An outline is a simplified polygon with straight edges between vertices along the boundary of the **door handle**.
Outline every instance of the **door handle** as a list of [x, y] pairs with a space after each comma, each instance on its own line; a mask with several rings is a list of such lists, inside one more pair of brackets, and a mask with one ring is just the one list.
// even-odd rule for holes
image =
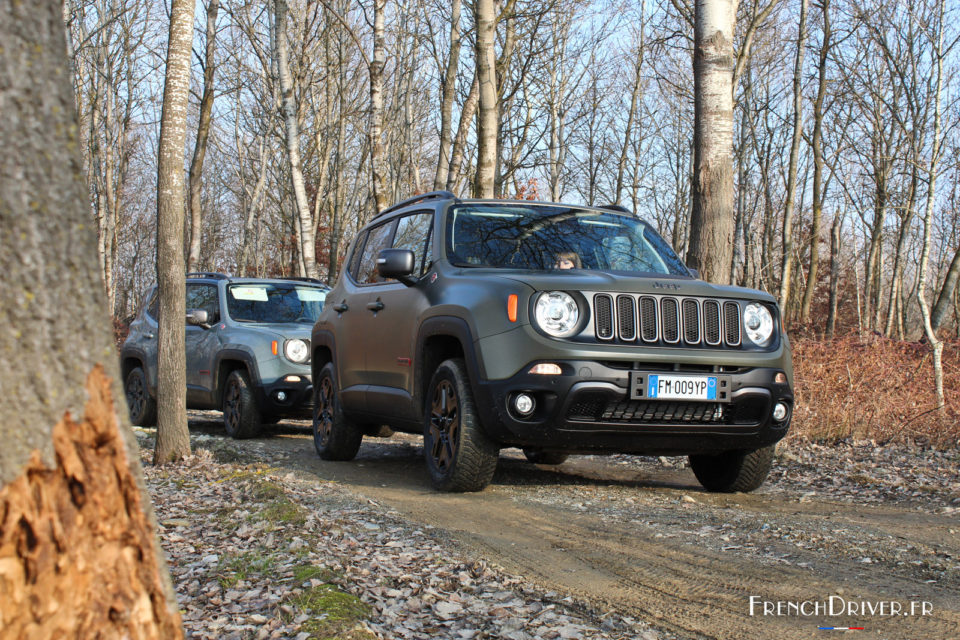
[[367, 304], [367, 308], [373, 312], [377, 312], [383, 309], [384, 305], [382, 301], [378, 300]]
[[348, 310], [348, 305], [344, 302], [334, 304], [332, 307], [334, 310], [341, 313]]

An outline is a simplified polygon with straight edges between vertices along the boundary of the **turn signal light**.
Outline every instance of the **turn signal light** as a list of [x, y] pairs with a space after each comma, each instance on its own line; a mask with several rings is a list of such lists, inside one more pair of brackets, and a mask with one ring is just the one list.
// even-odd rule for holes
[[550, 375], [561, 375], [562, 371], [561, 367], [557, 364], [551, 363], [542, 363], [534, 366], [528, 371], [529, 374]]
[[508, 296], [507, 307], [508, 318], [510, 322], [517, 322], [518, 298], [518, 294], [511, 294]]
[[781, 372], [777, 372], [775, 376], [775, 383], [780, 384], [786, 384], [787, 380], [785, 373]]
[[272, 341], [272, 354], [274, 355], [278, 355], [278, 342], [276, 341]]

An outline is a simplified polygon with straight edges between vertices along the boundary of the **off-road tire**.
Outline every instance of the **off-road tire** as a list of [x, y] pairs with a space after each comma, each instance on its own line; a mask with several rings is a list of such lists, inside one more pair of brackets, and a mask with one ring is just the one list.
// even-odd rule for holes
[[434, 487], [440, 491], [455, 492], [479, 491], [486, 487], [492, 479], [497, 465], [499, 448], [483, 431], [473, 397], [464, 360], [459, 357], [442, 362], [435, 371], [428, 386], [425, 399], [424, 438], [424, 451], [428, 473]]
[[689, 459], [692, 470], [703, 487], [709, 491], [726, 493], [739, 492], [749, 492], [758, 488], [765, 480], [771, 467], [774, 455], [774, 444], [763, 448], [750, 451], [730, 451], [715, 455], [690, 455]]
[[534, 464], [551, 465], [557, 465], [561, 464], [567, 460], [569, 455], [563, 452], [533, 448], [523, 448], [523, 453], [528, 461]]
[[321, 459], [332, 461], [351, 461], [356, 455], [362, 442], [363, 432], [359, 426], [348, 421], [343, 415], [336, 383], [335, 371], [332, 363], [326, 363], [314, 384], [313, 413], [313, 434], [315, 448]]
[[236, 439], [245, 439], [257, 436], [261, 429], [261, 416], [249, 381], [249, 377], [246, 371], [241, 369], [234, 369], [227, 378], [222, 397], [222, 407], [225, 430], [228, 435]]
[[131, 423], [138, 426], [151, 427], [156, 425], [157, 415], [156, 401], [150, 395], [147, 385], [146, 375], [142, 368], [136, 367], [129, 372], [126, 378], [124, 387]]

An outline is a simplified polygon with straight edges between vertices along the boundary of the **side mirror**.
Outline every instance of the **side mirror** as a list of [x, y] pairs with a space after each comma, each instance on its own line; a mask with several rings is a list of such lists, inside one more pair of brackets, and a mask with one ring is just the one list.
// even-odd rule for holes
[[689, 271], [693, 278], [699, 280], [700, 278], [701, 280], [699, 271], [700, 270], [689, 267], [687, 267]]
[[187, 324], [201, 327], [208, 330], [211, 326], [207, 323], [209, 319], [207, 310], [199, 309], [192, 309], [187, 311], [186, 316]]
[[409, 286], [413, 284], [414, 280], [410, 277], [414, 271], [415, 265], [415, 256], [413, 251], [405, 249], [384, 249], [378, 254], [377, 263], [377, 270], [379, 275], [384, 278], [393, 278]]

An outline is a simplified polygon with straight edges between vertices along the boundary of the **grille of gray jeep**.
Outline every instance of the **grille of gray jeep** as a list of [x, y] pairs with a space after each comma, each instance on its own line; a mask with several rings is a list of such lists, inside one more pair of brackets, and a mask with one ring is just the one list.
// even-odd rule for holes
[[594, 332], [597, 339], [606, 342], [639, 344], [687, 346], [703, 345], [707, 347], [736, 348], [741, 346], [741, 313], [739, 302], [685, 297], [598, 293], [593, 296]]
[[631, 425], [686, 424], [728, 425], [756, 425], [763, 421], [767, 405], [761, 402], [751, 402], [727, 405], [707, 402], [671, 402], [648, 400], [613, 399], [600, 393], [586, 392], [578, 395], [566, 410], [566, 419], [571, 422], [580, 422]]

